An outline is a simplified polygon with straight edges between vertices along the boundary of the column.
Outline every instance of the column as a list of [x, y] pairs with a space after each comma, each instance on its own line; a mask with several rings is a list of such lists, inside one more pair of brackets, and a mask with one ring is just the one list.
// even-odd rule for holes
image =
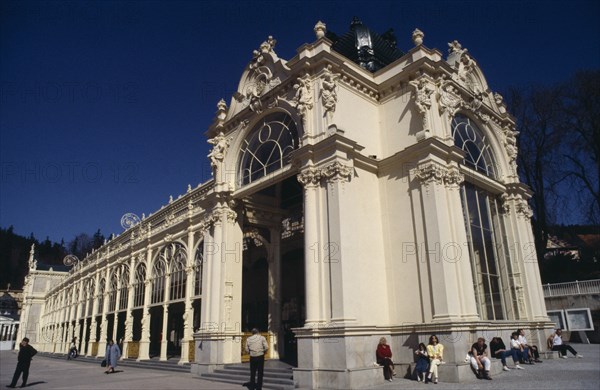
[[[118, 316], [120, 308], [120, 296], [122, 281], [122, 274], [119, 274], [117, 282], [116, 291], [114, 292], [115, 300], [115, 306], [113, 322], [113, 333], [111, 338], [114, 340], [115, 344], [119, 344], [118, 333]], [[119, 271], [123, 271], [123, 267], [121, 267]], [[120, 344], [118, 348], [121, 348]], [[122, 350], [121, 353], [122, 356]]]
[[151, 313], [150, 315], [149, 307], [151, 295], [151, 290], [152, 286], [149, 279], [148, 279], [152, 271], [152, 249], [148, 248], [146, 256], [146, 260], [147, 268], [145, 286], [144, 303], [142, 319], [142, 332], [139, 349], [139, 355], [137, 360], [149, 359], [150, 327]]
[[189, 362], [189, 345], [193, 338], [193, 314], [192, 298], [194, 290], [194, 283], [195, 279], [194, 270], [195, 253], [194, 248], [194, 233], [191, 226], [188, 229], [187, 245], [186, 249], [187, 253], [186, 276], [186, 287], [183, 318], [184, 320], [184, 331], [181, 349], [181, 357], [178, 363], [181, 365]]
[[166, 264], [165, 288], [163, 298], [163, 310], [162, 333], [160, 358], [161, 362], [167, 360], [168, 336], [168, 320], [169, 306], [168, 302], [170, 297], [170, 278], [171, 272], [170, 265]]
[[309, 167], [301, 172], [296, 178], [304, 187], [304, 233], [305, 243], [304, 247], [305, 253], [305, 281], [306, 303], [306, 316], [305, 327], [310, 327], [310, 324], [314, 324], [322, 321], [323, 317], [319, 300], [321, 293], [321, 279], [319, 269], [321, 258], [319, 233], [318, 229], [319, 223], [318, 192], [320, 185], [321, 173], [319, 169], [313, 167]]
[[283, 339], [280, 340], [279, 336], [283, 336], [281, 318], [281, 249], [280, 245], [281, 237], [281, 228], [271, 228], [270, 231], [271, 242], [269, 246], [268, 273], [269, 313], [269, 332], [275, 345], [270, 345], [269, 352], [270, 358], [275, 359], [279, 359], [280, 353], [283, 353]]
[[129, 342], [133, 341], [133, 318], [132, 311], [134, 296], [134, 290], [133, 283], [134, 285], [136, 271], [135, 268], [135, 257], [131, 255], [130, 264], [130, 272], [128, 284], [128, 292], [127, 307], [125, 323], [125, 332], [123, 346], [122, 357], [123, 359], [128, 358], [129, 350]]
[[[98, 345], [98, 354], [104, 354], [106, 347], [107, 343], [108, 319], [108, 290], [110, 282], [109, 278], [110, 274], [110, 268], [107, 264], [104, 277], [105, 281], [104, 284], [103, 303], [100, 314], [101, 315], [100, 338]], [[99, 285], [97, 289], [99, 292]], [[99, 281], [101, 279], [98, 277]]]

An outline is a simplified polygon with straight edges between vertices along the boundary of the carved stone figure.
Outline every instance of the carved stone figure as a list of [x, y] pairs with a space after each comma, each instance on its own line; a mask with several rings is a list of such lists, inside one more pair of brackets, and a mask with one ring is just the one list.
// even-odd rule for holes
[[298, 113], [304, 120], [307, 110], [312, 109], [313, 105], [313, 101], [312, 90], [308, 74], [305, 75], [297, 79], [297, 83], [293, 85], [296, 92], [294, 99], [295, 105], [298, 111]]
[[419, 46], [423, 44], [424, 33], [420, 30], [418, 28], [413, 31], [412, 36], [413, 44], [414, 42], [415, 46]]
[[320, 93], [323, 106], [326, 112], [332, 113], [335, 112], [337, 101], [337, 81], [340, 76], [339, 74], [335, 74], [331, 71], [332, 67], [329, 64], [325, 69], [320, 81]]
[[219, 132], [214, 138], [208, 140], [208, 143], [214, 145], [211, 151], [207, 156], [211, 161], [211, 167], [214, 169], [223, 161], [226, 151], [229, 145], [232, 140], [232, 137], [228, 138], [224, 136], [223, 132]]
[[435, 90], [434, 86], [424, 78], [420, 78], [420, 79], [409, 82], [415, 89], [415, 103], [418, 109], [422, 116], [423, 125], [423, 129], [427, 134], [430, 130], [430, 126], [428, 118], [428, 112], [432, 104], [431, 100], [431, 96]]

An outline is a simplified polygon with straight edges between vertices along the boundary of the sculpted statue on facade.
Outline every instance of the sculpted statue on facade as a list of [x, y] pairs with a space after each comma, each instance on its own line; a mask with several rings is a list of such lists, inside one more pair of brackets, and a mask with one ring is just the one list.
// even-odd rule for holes
[[219, 132], [215, 137], [208, 140], [209, 144], [214, 145], [210, 152], [207, 156], [211, 162], [211, 166], [214, 171], [223, 160], [228, 147], [233, 139], [232, 137], [228, 138], [222, 133], [224, 132]]
[[419, 112], [422, 116], [422, 122], [423, 130], [426, 134], [430, 132], [430, 126], [428, 116], [428, 112], [432, 105], [431, 96], [435, 90], [434, 86], [427, 80], [423, 78], [416, 80], [410, 81], [409, 84], [415, 88], [415, 103]]
[[296, 107], [299, 115], [305, 120], [305, 117], [308, 110], [312, 109], [313, 105], [313, 100], [311, 84], [309, 75], [305, 74], [304, 76], [298, 78], [296, 83], [293, 86], [296, 91], [294, 98], [295, 107]]
[[415, 46], [419, 46], [423, 44], [424, 33], [420, 30], [417, 28], [413, 31], [412, 35], [412, 39]]
[[341, 75], [335, 74], [331, 71], [332, 67], [329, 64], [324, 70], [324, 72], [320, 80], [320, 92], [322, 103], [326, 113], [331, 113], [335, 112], [337, 102], [338, 98], [336, 88], [337, 90], [337, 81]]

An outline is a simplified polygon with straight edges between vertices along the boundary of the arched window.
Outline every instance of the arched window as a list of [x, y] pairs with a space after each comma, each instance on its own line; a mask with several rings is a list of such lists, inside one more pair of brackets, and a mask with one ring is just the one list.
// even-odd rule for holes
[[170, 285], [170, 300], [175, 300], [185, 298], [186, 282], [186, 271], [185, 271], [187, 260], [186, 248], [179, 244], [173, 244], [170, 253], [171, 254], [170, 261], [171, 272]]
[[94, 278], [91, 278], [89, 281], [87, 290], [88, 302], [87, 315], [90, 316], [92, 315], [92, 311], [94, 310], [94, 294], [96, 291], [96, 283], [94, 282]]
[[144, 305], [145, 286], [146, 274], [146, 267], [144, 263], [140, 263], [136, 269], [135, 279], [133, 289], [134, 287], [134, 307], [140, 307]]
[[269, 115], [262, 119], [252, 130], [243, 142], [240, 150], [241, 154], [240, 167], [240, 181], [241, 185], [248, 184], [270, 173], [282, 168], [289, 163], [289, 154], [298, 147], [298, 143], [297, 126], [293, 119], [288, 115], [282, 112], [278, 112]]
[[108, 292], [108, 296], [109, 302], [108, 312], [114, 312], [116, 308], [116, 299], [118, 291], [117, 292], [118, 281], [116, 272], [113, 272], [110, 279], [110, 284]]
[[495, 160], [490, 146], [485, 135], [468, 117], [461, 115], [456, 115], [453, 120], [452, 125], [452, 135], [456, 146], [465, 152], [465, 156], [463, 162], [466, 166], [492, 178], [497, 178], [497, 174]]
[[203, 257], [203, 243], [200, 243], [197, 249], [195, 254], [194, 267], [194, 273], [195, 277], [194, 282], [194, 296], [199, 296], [202, 292], [202, 279]]
[[[508, 256], [508, 248], [498, 196], [478, 187], [478, 179], [476, 175], [466, 175], [467, 179], [461, 189], [461, 194], [465, 224], [470, 254], [474, 285], [474, 289], [479, 315], [486, 320], [500, 320], [507, 319], [507, 312], [511, 313], [512, 319], [516, 319], [513, 311], [507, 309], [505, 302], [514, 302], [511, 289], [506, 287], [511, 285], [510, 274], [510, 260]], [[462, 149], [465, 153], [464, 163], [467, 168], [476, 171], [493, 179], [497, 177], [497, 173], [494, 156], [486, 135], [468, 118], [458, 114], [453, 121], [452, 132], [456, 146]]]
[[127, 308], [128, 302], [128, 289], [129, 281], [130, 277], [129, 268], [126, 264], [122, 264], [119, 270], [120, 289], [119, 290], [119, 310], [123, 310]]
[[151, 304], [160, 303], [164, 301], [164, 293], [166, 274], [166, 265], [164, 260], [160, 257], [155, 260], [155, 262], [152, 271], [151, 281], [152, 285]]
[[[106, 279], [102, 278], [101, 280], [100, 278], [100, 284], [98, 287], [98, 313], [102, 313], [104, 309], [104, 290], [106, 286]], [[77, 298], [75, 298], [75, 302], [77, 302]], [[77, 293], [78, 292], [74, 293], [77, 294]]]

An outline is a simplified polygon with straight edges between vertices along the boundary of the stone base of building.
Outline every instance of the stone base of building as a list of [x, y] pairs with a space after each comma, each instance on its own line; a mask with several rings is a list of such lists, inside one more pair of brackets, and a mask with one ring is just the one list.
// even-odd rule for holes
[[[467, 353], [479, 337], [484, 337], [488, 346], [493, 337], [501, 337], [506, 345], [509, 345], [510, 334], [520, 328], [524, 328], [530, 345], [537, 345], [540, 351], [546, 350], [545, 339], [553, 330], [553, 322], [543, 321], [501, 321], [496, 322], [478, 321], [420, 324], [385, 327], [345, 326], [336, 327], [330, 324], [326, 326], [294, 329], [298, 340], [298, 368], [294, 369], [294, 383], [299, 388], [361, 389], [384, 383], [383, 370], [376, 362], [375, 351], [380, 338], [385, 336], [392, 350], [398, 377], [410, 377], [412, 373], [411, 368], [415, 360], [414, 352], [420, 343], [428, 344], [429, 335], [435, 334], [444, 346], [444, 363], [438, 367], [440, 382], [463, 382], [472, 379], [475, 375], [469, 364], [465, 360]], [[492, 358], [492, 376], [502, 371], [501, 361]], [[513, 364], [509, 359], [509, 367]]]

